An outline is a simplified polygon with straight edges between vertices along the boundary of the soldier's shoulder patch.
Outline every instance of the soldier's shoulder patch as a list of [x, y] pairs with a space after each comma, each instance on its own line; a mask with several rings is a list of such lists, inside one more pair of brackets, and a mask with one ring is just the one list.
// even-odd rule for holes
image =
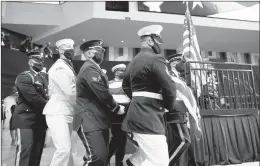
[[97, 82], [101, 81], [101, 76], [93, 76], [92, 79], [94, 82]]

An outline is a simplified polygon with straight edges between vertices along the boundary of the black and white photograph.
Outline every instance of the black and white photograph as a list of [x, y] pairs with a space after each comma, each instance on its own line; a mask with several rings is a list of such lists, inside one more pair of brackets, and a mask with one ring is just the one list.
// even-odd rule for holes
[[259, 95], [260, 83], [260, 31], [259, 24], [260, 6], [259, 1], [103, 1], [1, 1], [1, 142], [0, 165], [5, 166], [227, 166], [260, 166], [260, 100]]

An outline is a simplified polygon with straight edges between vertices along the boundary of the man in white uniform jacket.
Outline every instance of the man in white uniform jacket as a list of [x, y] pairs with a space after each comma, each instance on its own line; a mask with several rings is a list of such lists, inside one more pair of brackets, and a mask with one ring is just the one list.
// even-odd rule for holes
[[76, 87], [75, 82], [76, 77], [71, 61], [74, 55], [74, 41], [70, 39], [63, 39], [56, 42], [56, 46], [57, 46], [60, 57], [57, 61], [53, 64], [48, 73], [49, 79], [49, 84], [48, 89], [50, 99], [46, 105], [43, 112], [46, 116], [46, 121], [54, 143], [56, 150], [52, 159], [50, 166], [74, 166], [71, 150], [71, 143], [72, 125], [74, 112], [74, 108], [76, 99]]

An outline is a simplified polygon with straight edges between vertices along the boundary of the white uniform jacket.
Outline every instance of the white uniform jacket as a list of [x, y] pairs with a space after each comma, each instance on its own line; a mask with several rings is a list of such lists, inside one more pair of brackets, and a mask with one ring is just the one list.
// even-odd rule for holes
[[76, 76], [72, 66], [69, 65], [66, 61], [62, 59], [58, 59], [53, 65], [50, 69], [48, 73], [49, 79], [48, 91], [50, 99], [49, 100], [44, 109], [43, 114], [48, 115], [74, 115], [74, 108], [76, 100]]

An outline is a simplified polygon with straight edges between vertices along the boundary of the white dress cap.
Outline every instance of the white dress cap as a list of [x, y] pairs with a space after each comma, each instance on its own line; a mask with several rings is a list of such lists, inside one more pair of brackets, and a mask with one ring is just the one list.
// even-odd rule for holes
[[120, 70], [124, 71], [126, 69], [126, 65], [124, 64], [117, 64], [119, 65], [115, 65], [111, 70], [113, 72], [115, 72], [115, 70]]
[[74, 44], [74, 41], [71, 39], [62, 39], [56, 42], [56, 47], [58, 48], [63, 45], [65, 45], [69, 48], [73, 48]]
[[147, 26], [140, 29], [137, 33], [137, 35], [141, 37], [141, 36], [154, 34], [158, 36], [160, 36], [161, 31], [162, 33], [163, 27], [160, 25], [149, 25], [151, 26]]

